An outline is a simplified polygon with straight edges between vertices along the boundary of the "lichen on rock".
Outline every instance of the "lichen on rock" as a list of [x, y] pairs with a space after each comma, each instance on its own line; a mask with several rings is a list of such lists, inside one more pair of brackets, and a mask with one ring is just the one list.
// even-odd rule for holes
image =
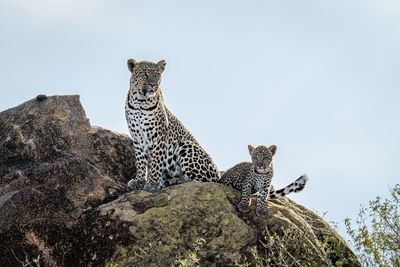
[[180, 265], [231, 266], [236, 264], [261, 265], [275, 265], [280, 261], [288, 261], [290, 266], [328, 266], [333, 265], [360, 266], [351, 250], [340, 236], [319, 216], [287, 198], [282, 198], [268, 202], [270, 215], [266, 220], [254, 215], [254, 205], [250, 213], [244, 214], [237, 211], [236, 206], [240, 199], [240, 193], [228, 186], [212, 183], [187, 183], [166, 188], [157, 192], [129, 191], [126, 184], [135, 174], [134, 152], [130, 137], [95, 126], [91, 126], [79, 101], [79, 96], [39, 96], [34, 99], [0, 113], [0, 261], [2, 266], [17, 266], [27, 260], [39, 259], [41, 266], [174, 266]]

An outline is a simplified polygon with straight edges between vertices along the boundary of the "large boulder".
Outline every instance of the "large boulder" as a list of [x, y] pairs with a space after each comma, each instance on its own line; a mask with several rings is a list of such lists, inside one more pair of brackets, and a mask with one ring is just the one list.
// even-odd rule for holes
[[76, 225], [84, 212], [103, 203], [114, 199], [128, 190], [125, 183], [135, 175], [134, 152], [131, 143], [131, 139], [127, 136], [97, 127], [91, 127], [79, 100], [79, 96], [57, 96], [49, 97], [41, 96], [0, 113], [0, 259], [1, 265], [15, 266], [17, 260], [25, 260], [26, 255], [30, 258], [41, 255], [42, 261], [50, 266], [62, 263], [53, 255], [58, 253], [59, 246], [65, 246], [63, 234], [67, 234], [72, 226]]
[[79, 101], [79, 96], [38, 96], [37, 98], [0, 113], [0, 266], [36, 265], [36, 261], [40, 266], [185, 266], [208, 265], [221, 266], [239, 264], [293, 266], [329, 266], [333, 265], [360, 266], [351, 250], [344, 241], [322, 218], [287, 198], [282, 198], [268, 202], [270, 217], [265, 220], [254, 215], [254, 208], [246, 215], [235, 210], [241, 194], [230, 187], [213, 183], [187, 183], [163, 189], [157, 192], [129, 191], [126, 184], [135, 174], [134, 153], [129, 136], [91, 126]]
[[187, 183], [164, 189], [156, 193], [149, 193], [141, 191], [128, 193], [111, 202], [104, 204], [93, 210], [91, 219], [106, 222], [97, 226], [107, 232], [107, 224], [126, 223], [125, 230], [132, 235], [132, 242], [118, 245], [112, 257], [106, 260], [107, 266], [168, 266], [175, 265], [230, 266], [237, 264], [285, 266], [342, 266], [360, 266], [353, 253], [341, 237], [319, 216], [287, 198], [281, 198], [268, 202], [268, 208], [271, 214], [268, 220], [255, 216], [255, 201], [253, 201], [252, 210], [249, 214], [238, 213], [236, 206], [240, 199], [240, 193], [231, 187], [214, 183]]

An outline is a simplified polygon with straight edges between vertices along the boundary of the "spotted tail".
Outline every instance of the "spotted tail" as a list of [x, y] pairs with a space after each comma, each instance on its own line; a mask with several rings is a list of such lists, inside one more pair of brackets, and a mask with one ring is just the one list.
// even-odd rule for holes
[[308, 175], [306, 174], [304, 174], [293, 182], [284, 188], [278, 190], [274, 190], [274, 189], [270, 191], [269, 196], [270, 199], [274, 199], [275, 198], [284, 196], [292, 192], [298, 192], [303, 190], [308, 180]]

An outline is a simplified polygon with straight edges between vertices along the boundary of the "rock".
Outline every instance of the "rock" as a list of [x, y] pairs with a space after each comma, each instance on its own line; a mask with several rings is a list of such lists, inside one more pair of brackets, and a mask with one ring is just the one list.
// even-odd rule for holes
[[77, 224], [84, 211], [116, 198], [128, 189], [125, 183], [135, 175], [134, 154], [130, 137], [97, 127], [91, 127], [79, 100], [79, 96], [58, 96], [46, 97], [40, 94], [36, 99], [28, 101], [19, 106], [0, 112], [0, 251], [7, 253], [0, 253], [0, 262], [14, 267], [17, 259], [25, 259], [24, 253], [41, 255], [44, 263], [54, 267], [54, 262], [60, 263], [53, 254], [57, 254], [58, 246], [64, 246], [62, 234], [68, 233], [68, 228]]
[[353, 253], [344, 241], [322, 218], [287, 198], [282, 198], [268, 202], [270, 215], [266, 220], [254, 215], [254, 204], [250, 213], [244, 214], [237, 211], [236, 206], [240, 199], [240, 193], [230, 187], [213, 183], [187, 183], [166, 188], [157, 192], [134, 191], [129, 193], [126, 183], [135, 175], [134, 153], [129, 136], [91, 126], [79, 101], [79, 96], [40, 96], [16, 107], [0, 113], [0, 266], [17, 266], [37, 261], [43, 266], [168, 266], [221, 266], [238, 264], [259, 265], [278, 265], [284, 261], [292, 266], [327, 266], [331, 265], [360, 266]]
[[[209, 183], [187, 183], [167, 188], [155, 193], [146, 193], [142, 192], [128, 193], [109, 203], [100, 206], [93, 212], [98, 220], [99, 215], [118, 222], [127, 224], [134, 241], [117, 247], [112, 257], [106, 261], [106, 266], [178, 266], [180, 262], [193, 263], [193, 252], [200, 265], [218, 264], [216, 266], [230, 266], [236, 263], [254, 265], [261, 264], [271, 257], [271, 251], [278, 253], [280, 244], [286, 244], [285, 251], [281, 252], [291, 264], [295, 266], [288, 252], [296, 259], [301, 266], [331, 266], [338, 262], [348, 262], [342, 266], [361, 266], [356, 260], [354, 254], [339, 235], [319, 216], [287, 198], [280, 198], [269, 202], [268, 206], [271, 216], [265, 220], [255, 215], [255, 207], [256, 199], [253, 199], [251, 212], [247, 214], [239, 213], [235, 208], [240, 199], [240, 193], [230, 187], [221, 184]], [[156, 206], [157, 198], [161, 195], [166, 195], [168, 200], [167, 204], [161, 207]], [[269, 247], [271, 237], [283, 240], [272, 245], [276, 247]], [[143, 206], [138, 209], [138, 203], [147, 203]], [[122, 216], [131, 213], [129, 217]], [[116, 211], [111, 214], [110, 210]]]

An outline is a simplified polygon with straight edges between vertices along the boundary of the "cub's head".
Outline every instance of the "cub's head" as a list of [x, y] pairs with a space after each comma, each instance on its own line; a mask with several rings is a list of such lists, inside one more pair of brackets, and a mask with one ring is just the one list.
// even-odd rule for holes
[[150, 97], [155, 96], [158, 91], [161, 80], [161, 74], [164, 70], [166, 65], [166, 61], [162, 60], [157, 63], [150, 62], [146, 61], [137, 62], [133, 59], [128, 59], [127, 64], [128, 68], [131, 72], [130, 85], [130, 89], [139, 93], [144, 96]]
[[249, 152], [251, 156], [253, 165], [256, 173], [266, 173], [269, 166], [272, 160], [272, 157], [275, 155], [277, 148], [274, 144], [269, 147], [262, 145], [255, 147], [257, 148], [252, 147], [254, 146], [248, 145]]

